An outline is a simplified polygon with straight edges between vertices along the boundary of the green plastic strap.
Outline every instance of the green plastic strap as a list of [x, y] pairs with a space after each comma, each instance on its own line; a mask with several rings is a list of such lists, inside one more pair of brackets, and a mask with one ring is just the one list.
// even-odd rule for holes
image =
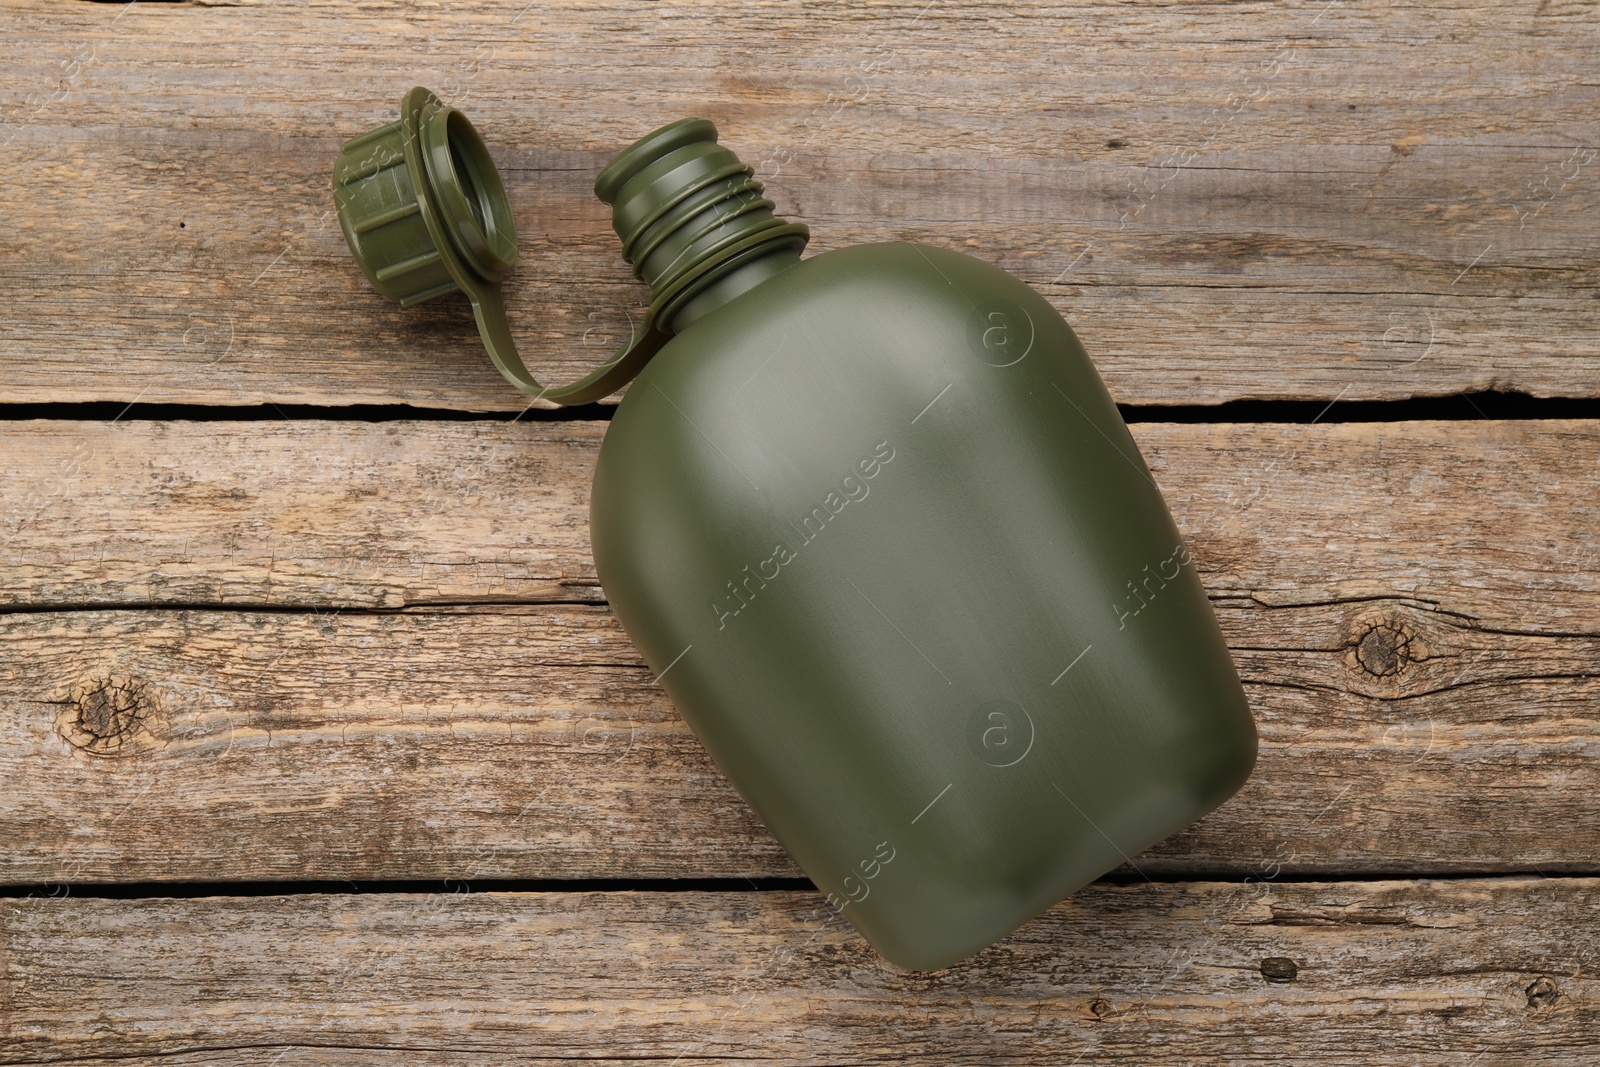
[[543, 387], [524, 365], [511, 335], [500, 286], [490, 285], [469, 293], [479, 331], [491, 360], [504, 377], [521, 391], [563, 405], [590, 403], [611, 394], [632, 380], [672, 336], [656, 327], [654, 314], [647, 314], [645, 323], [612, 359], [577, 381], [558, 388]]

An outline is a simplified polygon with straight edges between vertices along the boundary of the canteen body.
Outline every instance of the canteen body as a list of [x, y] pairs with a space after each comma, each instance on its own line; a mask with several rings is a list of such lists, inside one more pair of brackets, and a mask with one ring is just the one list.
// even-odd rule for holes
[[1050, 303], [1019, 279], [977, 259], [936, 247], [893, 242], [842, 248], [801, 260], [789, 252], [744, 267], [745, 283], [721, 285], [677, 317], [674, 335], [640, 373], [614, 415], [597, 462], [590, 516], [596, 571], [615, 614], [711, 757], [827, 898], [891, 962], [918, 971], [946, 966], [984, 948], [1072, 892], [1217, 807], [1249, 777], [1258, 742], [1244, 692], [1188, 552], [1136, 445], [1078, 339]]

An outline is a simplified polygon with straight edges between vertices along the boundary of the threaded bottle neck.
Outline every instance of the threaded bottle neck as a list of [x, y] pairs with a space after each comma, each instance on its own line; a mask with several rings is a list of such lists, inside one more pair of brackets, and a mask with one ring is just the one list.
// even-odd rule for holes
[[[737, 295], [741, 288], [717, 283], [753, 260], [765, 259], [769, 266], [775, 253], [788, 252], [796, 258], [810, 235], [807, 227], [774, 216], [772, 202], [761, 195], [763, 186], [733, 152], [717, 144], [716, 127], [706, 119], [684, 119], [658, 129], [619, 153], [596, 178], [595, 194], [613, 208], [613, 225], [635, 274], [650, 285], [655, 299], [665, 298], [658, 317], [663, 326], [672, 329], [679, 310], [702, 294], [724, 291]], [[707, 309], [701, 299], [695, 318]]]

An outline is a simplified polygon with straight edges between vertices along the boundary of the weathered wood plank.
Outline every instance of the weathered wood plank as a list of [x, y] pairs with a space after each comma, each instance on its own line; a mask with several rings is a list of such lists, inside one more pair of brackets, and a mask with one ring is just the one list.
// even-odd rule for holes
[[690, 1065], [748, 1060], [785, 1063], [1194, 1064], [1593, 1064], [1600, 1055], [1600, 989], [1594, 977], [1600, 881], [1568, 878], [1262, 885], [1094, 885], [964, 965], [923, 976], [894, 971], [811, 893], [698, 893], [472, 894], [111, 900], [20, 899], [0, 910], [4, 1023], [0, 1047], [9, 1063], [262, 1063], [449, 1064], [673, 1061]]
[[[0, 820], [9, 844], [0, 857], [0, 883], [249, 879], [767, 876], [800, 874], [717, 771], [602, 606], [567, 606], [435, 614], [94, 611], [0, 616]], [[1263, 735], [1259, 769], [1240, 795], [1194, 827], [1133, 860], [1149, 874], [1600, 870], [1600, 819], [1596, 819], [1600, 639], [1485, 632], [1452, 615], [1393, 599], [1303, 608], [1223, 607], [1222, 616]], [[1410, 639], [1402, 648], [1358, 635], [1375, 612]], [[1381, 678], [1360, 666], [1360, 656], [1395, 674]]]
[[[543, 423], [455, 422], [36, 422], [0, 424], [0, 606], [145, 605], [348, 608], [426, 606], [482, 601], [599, 600], [587, 537], [588, 492], [604, 425], [583, 420]], [[1577, 420], [1483, 422], [1218, 425], [1135, 424], [1132, 429], [1216, 598], [1286, 605], [1397, 597], [1464, 615], [1476, 624], [1560, 634], [1596, 631], [1600, 610], [1600, 422]]]
[[[6, 499], [26, 505], [6, 536], [12, 613], [0, 618], [0, 822], [9, 837], [0, 882], [142, 879], [691, 876], [797, 874], [709, 762], [602, 605], [581, 603], [597, 595], [584, 538], [586, 486], [601, 428], [590, 424], [47, 423], [11, 428]], [[1600, 578], [1595, 485], [1600, 473], [1600, 424], [1550, 422], [1134, 427], [1210, 589], [1263, 731], [1261, 769], [1241, 796], [1198, 826], [1136, 859], [1149, 872], [1600, 870], [1595, 761], [1600, 752]], [[572, 598], [576, 604], [441, 606], [494, 598]], [[371, 607], [434, 604], [374, 615]]]
[[965, 0], [860, 6], [592, 3], [423, 6], [314, 4], [215, 9], [183, 5], [63, 5], [11, 0], [0, 55], [0, 183], [24, 190], [0, 239], [7, 306], [0, 324], [0, 398], [11, 401], [370, 402], [514, 411], [523, 402], [487, 365], [462, 304], [400, 312], [373, 293], [350, 260], [332, 216], [327, 172], [340, 140], [390, 119], [401, 91], [422, 81], [464, 106], [489, 132], [522, 224], [523, 264], [508, 295], [530, 358], [552, 379], [569, 379], [606, 356], [642, 303], [588, 184], [610, 153], [657, 122], [705, 113], [773, 182], [782, 209], [813, 224], [816, 249], [903, 236], [973, 251], [1038, 284], [1078, 327], [1119, 401], [1192, 404], [1240, 397], [1387, 398], [1502, 387], [1546, 395], [1598, 395], [1600, 190], [1593, 62], [1600, 20], [1589, 5], [1310, 5], [1014, 5], [1002, 10]]
[[606, 423], [587, 419], [544, 423], [140, 422], [105, 423], [39, 420], [0, 424], [0, 559], [0, 605], [167, 604], [234, 606], [396, 607], [473, 601], [599, 600], [588, 540], [588, 492]]

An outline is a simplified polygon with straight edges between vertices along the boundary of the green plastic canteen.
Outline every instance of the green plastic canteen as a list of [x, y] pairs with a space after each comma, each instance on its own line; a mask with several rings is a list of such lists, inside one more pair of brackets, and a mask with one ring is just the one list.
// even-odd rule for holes
[[891, 963], [921, 971], [949, 966], [991, 945], [1050, 906], [1225, 802], [1252, 773], [1258, 738], [1242, 686], [1196, 568], [1150, 471], [1079, 339], [1052, 304], [1020, 279], [980, 259], [933, 245], [896, 242], [840, 247], [802, 259], [807, 227], [778, 218], [754, 176], [702, 118], [670, 123], [620, 152], [595, 180], [628, 260], [653, 293], [645, 323], [616, 358], [575, 384], [547, 390], [526, 371], [511, 339], [498, 286], [517, 253], [506, 195], [478, 132], [424, 89], [406, 94], [400, 120], [346, 144], [334, 174], [341, 224], [361, 267], [383, 295], [409, 305], [460, 289], [471, 300], [489, 356], [519, 390], [560, 403], [585, 403], [633, 381], [612, 417], [596, 461], [589, 516], [595, 566], [609, 606], [671, 700], [726, 776], [825, 896]]

